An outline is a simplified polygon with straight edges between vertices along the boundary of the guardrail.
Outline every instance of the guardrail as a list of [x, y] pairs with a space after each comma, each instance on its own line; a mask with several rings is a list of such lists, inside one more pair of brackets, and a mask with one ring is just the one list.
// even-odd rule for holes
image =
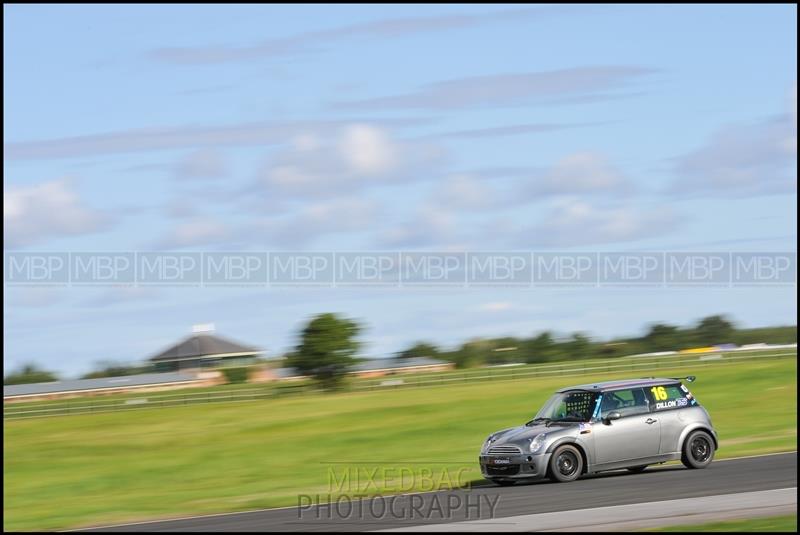
[[[433, 378], [414, 378], [402, 383], [394, 383], [390, 387], [413, 386], [429, 386], [440, 385], [456, 382], [468, 382], [486, 380], [510, 380], [532, 378], [561, 377], [576, 376], [605, 372], [624, 371], [634, 372], [647, 370], [652, 372], [661, 369], [681, 369], [703, 367], [717, 363], [748, 360], [796, 357], [797, 353], [775, 353], [759, 355], [715, 354], [697, 354], [671, 355], [671, 362], [664, 362], [664, 356], [651, 360], [638, 358], [634, 361], [624, 357], [606, 361], [588, 361], [579, 366], [572, 363], [568, 365], [544, 365], [535, 367], [511, 368], [496, 370], [480, 369], [489, 373], [480, 374], [474, 373], [459, 376], [458, 372], [452, 372]], [[377, 381], [372, 384], [353, 385], [353, 390], [371, 390], [388, 387]]]
[[[691, 369], [742, 361], [755, 361], [763, 359], [797, 358], [797, 351], [761, 354], [723, 353], [697, 354], [678, 354], [654, 357], [622, 357], [611, 359], [547, 364], [502, 368], [482, 368], [474, 370], [441, 372], [434, 374], [409, 374], [395, 375], [388, 379], [384, 378], [355, 380], [348, 385], [348, 391], [362, 392], [414, 387], [446, 386], [454, 384], [501, 380], [519, 380], [535, 378], [564, 377], [616, 372], [639, 372], [657, 376], [660, 369]], [[125, 411], [183, 406], [192, 404], [252, 401], [320, 391], [315, 385], [307, 383], [294, 384], [281, 383], [261, 387], [230, 390], [147, 395], [130, 394], [123, 398], [97, 399], [76, 398], [65, 400], [8, 403], [4, 404], [3, 418], [8, 420]]]

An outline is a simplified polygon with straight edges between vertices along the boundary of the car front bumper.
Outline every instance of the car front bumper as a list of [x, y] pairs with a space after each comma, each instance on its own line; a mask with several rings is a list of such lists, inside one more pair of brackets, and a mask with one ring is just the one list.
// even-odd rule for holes
[[488, 479], [515, 480], [520, 479], [538, 479], [546, 477], [549, 462], [551, 453], [536, 454], [494, 455], [482, 454], [478, 457], [482, 476]]

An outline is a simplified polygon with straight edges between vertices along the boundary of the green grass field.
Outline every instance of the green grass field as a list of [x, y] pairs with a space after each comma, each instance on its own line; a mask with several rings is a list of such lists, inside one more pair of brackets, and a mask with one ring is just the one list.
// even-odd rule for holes
[[703, 524], [699, 525], [685, 525], [653, 529], [648, 531], [680, 532], [689, 533], [716, 532], [797, 532], [797, 515], [790, 515], [788, 516], [783, 516], [736, 520]]
[[[579, 377], [588, 373], [622, 373], [635, 377], [645, 374], [658, 374], [662, 365], [680, 366], [687, 374], [698, 367], [702, 368], [710, 364], [699, 359], [709, 358], [706, 354], [675, 354], [668, 359], [636, 356], [517, 365], [509, 367], [490, 367], [416, 373], [374, 378], [347, 378], [345, 390], [357, 391], [401, 388], [528, 378], [567, 377]], [[303, 395], [318, 388], [311, 380], [301, 380], [254, 384], [226, 384], [217, 386], [148, 392], [130, 392], [49, 400], [19, 401], [3, 404], [3, 418], [47, 417], [55, 415], [140, 410], [144, 408], [163, 407], [196, 403], [224, 402], [234, 398], [239, 401], [246, 399], [264, 399], [289, 395]], [[795, 358], [797, 349], [786, 349], [720, 352], [715, 355], [733, 361], [756, 358]], [[398, 386], [386, 386], [387, 379], [403, 382]]]
[[[67, 416], [4, 422], [4, 529], [9, 530], [50, 529], [297, 504], [298, 493], [326, 495], [338, 486], [345, 472], [363, 467], [413, 471], [412, 479], [399, 481], [383, 470], [376, 481], [359, 482], [359, 491], [407, 491], [410, 480], [422, 491], [433, 479], [443, 483], [445, 467], [450, 477], [460, 469], [459, 479], [480, 479], [476, 463], [478, 448], [490, 432], [526, 421], [555, 389], [566, 385], [628, 376], [608, 373], [571, 378], [537, 378], [353, 393], [317, 394], [235, 403], [208, 404], [115, 413]], [[690, 371], [699, 377], [691, 390], [709, 411], [721, 438], [719, 458], [796, 449], [796, 358], [749, 363], [722, 362]], [[683, 370], [662, 368], [658, 375], [680, 374]], [[345, 491], [355, 492], [353, 478]], [[419, 477], [427, 468], [434, 477]]]
[[[368, 391], [448, 385], [459, 383], [559, 377], [566, 378], [584, 376], [588, 374], [615, 373], [634, 377], [646, 374], [659, 374], [662, 366], [680, 367], [685, 373], [693, 373], [694, 369], [758, 358], [770, 359], [796, 358], [796, 349], [758, 349], [760, 350], [724, 352], [713, 354], [677, 354], [664, 358], [634, 356], [599, 359], [590, 359], [504, 367], [486, 367], [427, 372], [368, 378], [348, 377], [344, 384], [344, 391]], [[4, 404], [4, 419], [38, 417], [119, 411], [128, 411], [204, 403], [253, 400], [306, 394], [320, 389], [312, 380], [299, 380], [252, 384], [226, 384], [209, 387], [199, 387], [152, 392], [129, 392], [48, 400], [17, 401]], [[716, 360], [708, 361], [709, 356]]]

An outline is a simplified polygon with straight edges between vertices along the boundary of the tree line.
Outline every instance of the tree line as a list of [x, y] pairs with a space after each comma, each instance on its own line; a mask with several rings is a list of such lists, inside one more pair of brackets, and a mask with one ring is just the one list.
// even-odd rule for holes
[[470, 340], [451, 350], [444, 350], [429, 342], [419, 342], [397, 355], [401, 358], [427, 357], [450, 361], [460, 368], [515, 363], [531, 364], [595, 358], [612, 358], [628, 355], [669, 351], [728, 344], [739, 346], [758, 343], [781, 344], [797, 343], [797, 327], [791, 326], [745, 329], [739, 328], [725, 316], [715, 315], [700, 319], [696, 324], [684, 327], [662, 323], [651, 323], [642, 336], [607, 340], [594, 340], [586, 333], [577, 332], [562, 337], [548, 330], [530, 338], [507, 337]]
[[[649, 353], [725, 344], [741, 345], [758, 343], [781, 344], [797, 342], [797, 326], [788, 326], [748, 329], [739, 328], [726, 316], [714, 315], [703, 318], [693, 325], [683, 327], [662, 323], [651, 323], [641, 337], [617, 338], [605, 341], [593, 339], [586, 333], [578, 332], [563, 336], [547, 330], [529, 338], [520, 337], [476, 338], [465, 342], [455, 349], [447, 350], [425, 341], [415, 343], [394, 356], [403, 359], [423, 357], [451, 362], [459, 368], [517, 363], [540, 363], [566, 361], [603, 357], [610, 358], [634, 354]], [[353, 366], [361, 360], [357, 356], [361, 345], [358, 339], [363, 327], [356, 321], [329, 312], [312, 318], [299, 334], [297, 346], [280, 360], [280, 365], [297, 369], [301, 374], [313, 377], [328, 389], [335, 389]], [[4, 377], [4, 385], [57, 381], [58, 375], [32, 364], [26, 364]], [[81, 378], [98, 378], [131, 375], [153, 371], [149, 365], [131, 365], [110, 361], [97, 363], [96, 369]]]

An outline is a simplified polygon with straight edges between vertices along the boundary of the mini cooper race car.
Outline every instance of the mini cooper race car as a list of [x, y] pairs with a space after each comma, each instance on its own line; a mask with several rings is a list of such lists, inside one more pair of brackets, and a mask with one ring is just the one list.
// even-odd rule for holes
[[[531, 421], [523, 425], [499, 431], [490, 435], [482, 446], [479, 461], [483, 477], [501, 485], [509, 485], [521, 480], [533, 480], [547, 477], [560, 482], [572, 481], [584, 474], [619, 469], [641, 472], [651, 465], [679, 459], [687, 468], [704, 468], [710, 464], [718, 447], [718, 438], [709, 415], [679, 378], [650, 378], [633, 380], [604, 382], [568, 387], [557, 391]], [[692, 383], [694, 375], [682, 379]]]

